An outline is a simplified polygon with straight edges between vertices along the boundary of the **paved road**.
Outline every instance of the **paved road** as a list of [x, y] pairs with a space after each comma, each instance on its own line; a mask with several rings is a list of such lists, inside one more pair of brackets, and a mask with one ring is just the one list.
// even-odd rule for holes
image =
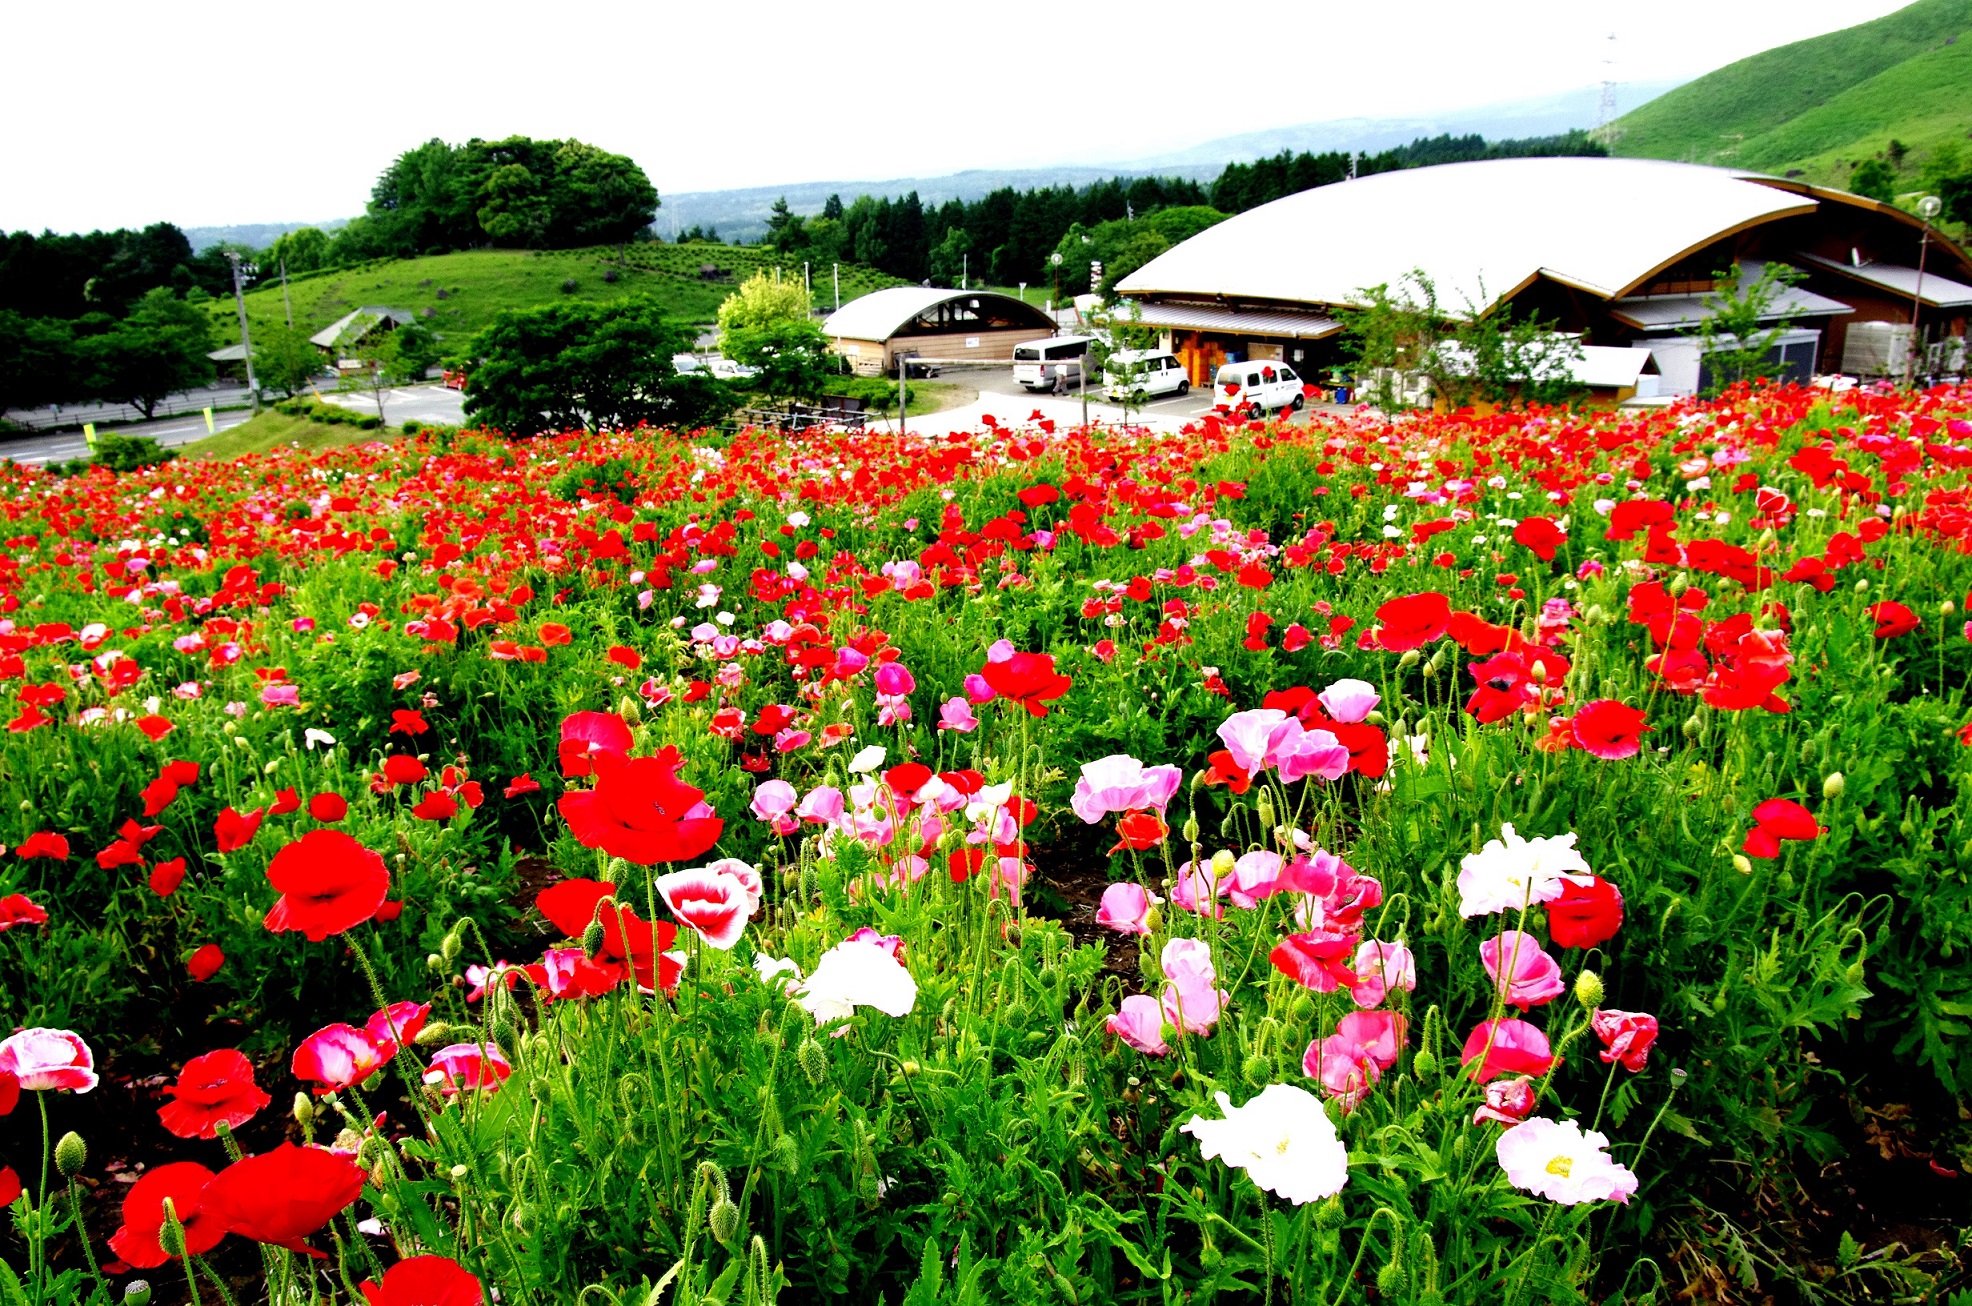
[[[423, 423], [458, 425], [464, 422], [463, 393], [437, 384], [387, 388], [383, 393], [383, 415], [387, 423], [394, 426], [410, 418]], [[341, 392], [324, 390], [319, 395], [323, 401], [373, 415], [378, 411], [376, 402], [368, 390]]]
[[[0, 440], [0, 456], [18, 463], [37, 466], [56, 461], [69, 461], [87, 457], [89, 453], [85, 440], [78, 431]], [[208, 435], [203, 416], [195, 414], [147, 423], [142, 422], [97, 428], [99, 435], [113, 430], [119, 434], [150, 437], [168, 448], [185, 445]], [[227, 430], [248, 420], [252, 414], [247, 409], [214, 413], [214, 424], [217, 431]]]
[[[131, 406], [93, 402], [23, 410], [7, 410], [4, 416], [20, 425], [36, 428], [94, 422], [100, 429], [107, 425], [136, 423], [144, 420], [141, 411]], [[239, 383], [222, 382], [169, 396], [157, 409], [160, 415], [195, 414], [204, 407], [226, 407], [250, 404], [250, 393]]]

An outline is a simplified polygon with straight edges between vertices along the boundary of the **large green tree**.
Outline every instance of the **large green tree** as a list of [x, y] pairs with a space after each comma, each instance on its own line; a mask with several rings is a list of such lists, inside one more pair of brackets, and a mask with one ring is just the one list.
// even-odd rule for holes
[[639, 296], [608, 305], [572, 302], [504, 312], [474, 340], [465, 401], [466, 414], [477, 424], [522, 436], [572, 429], [624, 429], [641, 423], [684, 429], [699, 426], [731, 409], [733, 399], [723, 386], [703, 374], [678, 375], [671, 358], [689, 349], [696, 335], [690, 327], [667, 321], [655, 300]]
[[78, 383], [75, 371], [73, 328], [64, 320], [35, 318], [0, 308], [0, 413], [11, 408], [27, 409], [74, 398]]
[[304, 331], [281, 324], [260, 327], [253, 335], [253, 361], [257, 381], [291, 396], [307, 385], [309, 381], [323, 371], [325, 365], [323, 357]]
[[134, 405], [149, 419], [164, 398], [211, 380], [215, 367], [207, 355], [212, 348], [209, 319], [203, 312], [161, 287], [148, 292], [123, 320], [105, 332], [82, 339], [77, 351], [89, 394], [107, 402]]

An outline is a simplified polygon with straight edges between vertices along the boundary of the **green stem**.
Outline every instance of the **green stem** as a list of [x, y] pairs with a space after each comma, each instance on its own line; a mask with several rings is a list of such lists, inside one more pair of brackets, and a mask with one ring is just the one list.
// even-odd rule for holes
[[73, 1225], [79, 1238], [84, 1256], [91, 1275], [100, 1289], [107, 1295], [109, 1289], [100, 1269], [83, 1215], [77, 1184], [71, 1179], [68, 1190]]

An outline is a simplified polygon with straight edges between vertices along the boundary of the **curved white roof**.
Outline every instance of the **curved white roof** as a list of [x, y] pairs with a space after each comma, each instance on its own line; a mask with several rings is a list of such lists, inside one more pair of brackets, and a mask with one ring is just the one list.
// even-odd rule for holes
[[1431, 277], [1444, 308], [1484, 307], [1541, 274], [1604, 298], [1621, 295], [1682, 255], [1741, 228], [1817, 208], [1815, 199], [1752, 180], [1755, 174], [1661, 161], [1587, 157], [1489, 160], [1396, 171], [1304, 191], [1227, 219], [1155, 258], [1120, 283], [1123, 294], [1185, 294], [1330, 304], [1356, 304], [1364, 287], [1396, 283], [1415, 267]]
[[993, 301], [1017, 311], [1026, 307], [1044, 325], [1042, 310], [1012, 297], [994, 292], [899, 286], [876, 291], [853, 300], [829, 316], [823, 324], [824, 333], [833, 338], [880, 341], [888, 339], [914, 318], [944, 302], [964, 300]]

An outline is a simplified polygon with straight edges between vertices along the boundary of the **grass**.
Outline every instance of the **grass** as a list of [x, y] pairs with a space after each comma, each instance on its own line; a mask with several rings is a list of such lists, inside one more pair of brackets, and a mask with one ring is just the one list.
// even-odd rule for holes
[[[1784, 169], [1803, 156], [1765, 147], [1764, 137], [1817, 110], [1828, 109], [1821, 131], [1840, 133], [1839, 123], [1849, 122], [1854, 141], [1879, 127], [1893, 133], [1903, 128], [1893, 97], [1901, 88], [1895, 81], [1883, 84], [1888, 97], [1864, 96], [1873, 109], [1858, 114], [1862, 102], [1839, 108], [1835, 102], [1907, 61], [1946, 47], [1945, 42], [1972, 28], [1972, 0], [1922, 0], [1871, 22], [1769, 50], [1734, 63], [1665, 94], [1618, 119], [1617, 153], [1631, 156]], [[1964, 117], [1972, 118], [1972, 98], [1961, 83], [1958, 99]], [[1832, 147], [1822, 143], [1802, 154], [1822, 152]], [[1884, 122], [1886, 108], [1896, 115]]]
[[[640, 293], [656, 297], [671, 317], [697, 325], [713, 322], [720, 304], [738, 282], [758, 271], [780, 267], [784, 276], [801, 277], [802, 261], [754, 247], [652, 244], [629, 245], [619, 266], [616, 247], [568, 251], [475, 250], [372, 263], [289, 278], [288, 294], [296, 326], [312, 334], [362, 306], [383, 306], [415, 312], [452, 348], [458, 348], [505, 309], [534, 307], [566, 298], [605, 303]], [[263, 281], [246, 295], [250, 326], [257, 331], [286, 321], [280, 281], [263, 270]], [[844, 264], [841, 289], [845, 300], [899, 281], [870, 269]], [[229, 301], [212, 303], [216, 341], [235, 342], [238, 338], [236, 310]], [[818, 302], [832, 302], [833, 288], [827, 265], [811, 272]], [[707, 264], [721, 269], [721, 278], [707, 281], [699, 270]]]
[[265, 453], [284, 448], [323, 449], [398, 438], [389, 428], [363, 430], [352, 424], [332, 425], [315, 421], [306, 416], [290, 416], [270, 408], [242, 424], [182, 446], [178, 451], [182, 458], [210, 461], [228, 460], [250, 453]]

